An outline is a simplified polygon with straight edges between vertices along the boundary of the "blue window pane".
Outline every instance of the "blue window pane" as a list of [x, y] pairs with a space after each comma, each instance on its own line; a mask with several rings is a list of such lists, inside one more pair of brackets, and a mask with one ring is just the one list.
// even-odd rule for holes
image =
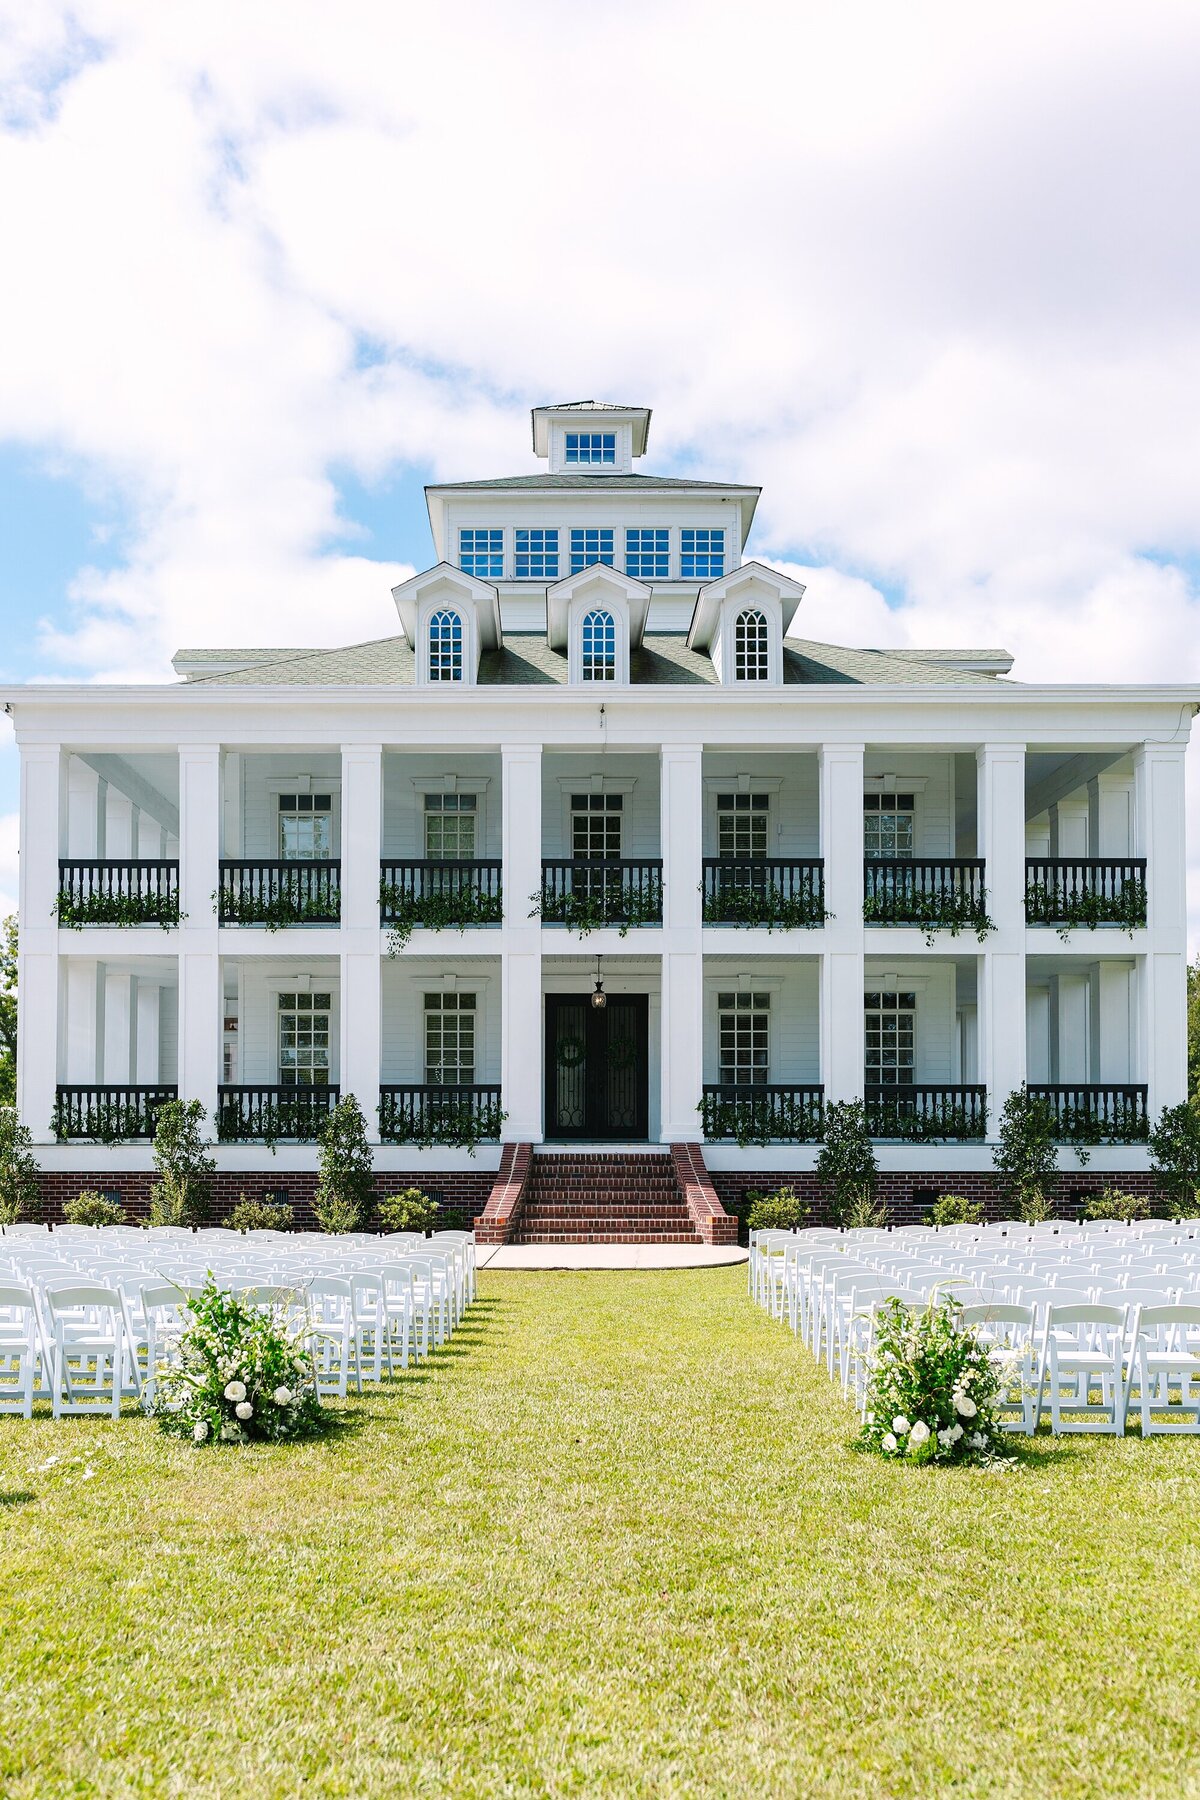
[[584, 681], [616, 681], [616, 628], [613, 616], [605, 611], [593, 610], [584, 620], [582, 634], [582, 677]]
[[515, 564], [515, 578], [556, 579], [558, 575], [558, 530], [551, 528], [517, 528], [516, 533]]
[[450, 681], [461, 681], [463, 677], [463, 631], [461, 617], [455, 612], [447, 609], [438, 611], [430, 618], [428, 630], [429, 664], [429, 678], [431, 682]]
[[650, 581], [667, 579], [669, 571], [669, 531], [665, 528], [626, 529], [625, 564], [626, 573], [638, 579]]
[[721, 577], [724, 572], [724, 528], [684, 528], [681, 534], [681, 579], [707, 581]]
[[570, 543], [570, 573], [576, 573], [590, 565], [599, 564], [614, 567], [614, 528], [572, 528]]
[[568, 465], [615, 465], [615, 432], [567, 432], [565, 460]]
[[503, 528], [460, 528], [459, 565], [464, 572], [486, 580], [504, 579]]

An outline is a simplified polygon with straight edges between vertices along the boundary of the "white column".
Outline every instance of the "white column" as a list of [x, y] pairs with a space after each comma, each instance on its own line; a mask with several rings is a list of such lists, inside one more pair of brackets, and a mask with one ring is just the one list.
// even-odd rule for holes
[[1131, 1003], [1131, 963], [1102, 960], [1097, 964], [1095, 1050], [1093, 1079], [1103, 1083], [1125, 1083], [1134, 1079], [1132, 1053], [1136, 1032], [1136, 1024]]
[[139, 978], [137, 983], [136, 1004], [136, 1035], [134, 1081], [139, 1084], [149, 1085], [159, 1083], [161, 1065], [160, 1054], [161, 987], [158, 983]]
[[100, 783], [97, 773], [77, 758], [64, 756], [68, 789], [65, 854], [73, 858], [87, 858], [99, 855], [99, 831]]
[[340, 1079], [342, 1093], [355, 1095], [366, 1119], [369, 1137], [377, 1138], [381, 1058], [381, 980], [379, 904], [382, 798], [382, 745], [344, 746], [342, 753], [341, 894], [340, 968], [341, 978], [341, 1034]]
[[134, 1051], [133, 1036], [136, 1026], [136, 979], [128, 974], [106, 973], [104, 981], [103, 1036], [103, 1078], [106, 1083], [124, 1085], [135, 1080], [136, 1057]]
[[1024, 868], [1025, 850], [1025, 747], [987, 744], [977, 751], [979, 848], [984, 860], [988, 914], [995, 927], [979, 954], [980, 1075], [988, 1090], [989, 1135], [995, 1136], [1004, 1100], [1026, 1080]]
[[1130, 855], [1133, 838], [1133, 778], [1128, 776], [1115, 777], [1105, 771], [1088, 783], [1089, 829], [1089, 846], [1091, 855], [1107, 858], [1122, 858]]
[[540, 921], [529, 916], [534, 896], [540, 893], [542, 831], [541, 746], [534, 744], [502, 745], [502, 883], [504, 911], [501, 994], [501, 1063], [502, 1105], [507, 1114], [502, 1135], [509, 1142], [541, 1142], [543, 1135], [543, 1019]]
[[828, 1102], [862, 1098], [864, 1078], [863, 808], [864, 744], [822, 745], [819, 752], [820, 813], [820, 841], [824, 867], [825, 908], [833, 916], [826, 922], [824, 953], [821, 960], [821, 1077]]
[[[93, 1085], [103, 1080], [102, 1040], [104, 1025], [104, 982], [102, 966], [92, 959], [72, 957], [64, 963], [66, 996], [65, 1003], [65, 1078], [69, 1084]], [[43, 1135], [46, 1122], [41, 1121]]]
[[183, 918], [180, 929], [179, 978], [179, 1094], [184, 1101], [199, 1099], [207, 1110], [207, 1134], [215, 1136], [215, 1115], [220, 1072], [222, 1005], [216, 906], [213, 898], [219, 883], [221, 803], [221, 754], [219, 745], [186, 746], [180, 750], [180, 875]]
[[1186, 1098], [1186, 938], [1184, 745], [1146, 744], [1137, 748], [1134, 761], [1136, 853], [1147, 858], [1148, 948], [1139, 971], [1139, 1038], [1141, 1078], [1148, 1083], [1148, 1109], [1153, 1122], [1163, 1107], [1175, 1105]]
[[53, 911], [58, 893], [58, 862], [65, 837], [67, 793], [66, 758], [58, 746], [21, 746], [21, 800], [22, 840], [19, 864], [19, 911], [20, 923], [18, 973], [21, 1021], [17, 1057], [17, 1097], [21, 1117], [36, 1141], [48, 1141], [55, 1101], [59, 1058], [57, 1039], [59, 1012], [58, 931]]
[[702, 1134], [699, 1106], [703, 1082], [703, 978], [701, 881], [703, 837], [702, 745], [664, 746], [660, 760], [661, 845], [664, 864], [664, 909], [661, 972], [662, 1009], [660, 1047], [660, 1140], [666, 1142], [699, 1141]]

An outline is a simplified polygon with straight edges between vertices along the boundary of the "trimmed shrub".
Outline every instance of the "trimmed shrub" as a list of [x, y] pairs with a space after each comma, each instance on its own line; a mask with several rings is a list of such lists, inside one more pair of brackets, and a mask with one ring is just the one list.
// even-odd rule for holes
[[864, 1194], [872, 1198], [878, 1170], [863, 1101], [830, 1102], [823, 1110], [821, 1146], [816, 1163], [817, 1181], [828, 1199], [830, 1214], [835, 1224], [844, 1224], [847, 1210]]
[[40, 1198], [37, 1162], [32, 1153], [32, 1138], [29, 1129], [21, 1123], [14, 1106], [0, 1107], [0, 1225], [16, 1224], [37, 1208]]
[[365, 1120], [357, 1100], [351, 1095], [340, 1099], [320, 1132], [320, 1170], [313, 1204], [314, 1212], [323, 1231], [331, 1235], [362, 1230], [367, 1227], [374, 1205], [372, 1154], [367, 1140]]
[[107, 1198], [100, 1192], [93, 1190], [83, 1190], [76, 1198], [65, 1202], [63, 1209], [64, 1221], [70, 1224], [84, 1226], [115, 1226], [126, 1223], [126, 1215], [120, 1204]]
[[804, 1225], [811, 1213], [811, 1207], [790, 1187], [784, 1186], [771, 1195], [753, 1191], [746, 1195], [750, 1203], [747, 1219], [749, 1229], [753, 1231], [767, 1229], [794, 1230]]
[[936, 1226], [945, 1226], [981, 1223], [983, 1218], [982, 1205], [965, 1197], [951, 1194], [938, 1195], [930, 1212], [930, 1223]]
[[294, 1211], [290, 1205], [262, 1200], [251, 1200], [241, 1193], [238, 1202], [231, 1211], [227, 1223], [231, 1229], [241, 1232], [264, 1230], [286, 1231], [292, 1228]]
[[1088, 1201], [1083, 1212], [1084, 1218], [1090, 1220], [1119, 1220], [1127, 1223], [1151, 1216], [1147, 1197], [1122, 1191], [1116, 1188], [1110, 1187]]
[[201, 1102], [194, 1100], [190, 1102], [170, 1101], [159, 1107], [153, 1147], [154, 1162], [161, 1180], [152, 1188], [150, 1219], [151, 1226], [199, 1226], [205, 1222], [211, 1201], [211, 1186], [216, 1164], [207, 1153], [202, 1128], [207, 1115]]
[[392, 1232], [418, 1232], [425, 1234], [436, 1228], [439, 1209], [438, 1203], [415, 1187], [411, 1187], [400, 1193], [386, 1197], [379, 1204], [379, 1220], [385, 1230]]

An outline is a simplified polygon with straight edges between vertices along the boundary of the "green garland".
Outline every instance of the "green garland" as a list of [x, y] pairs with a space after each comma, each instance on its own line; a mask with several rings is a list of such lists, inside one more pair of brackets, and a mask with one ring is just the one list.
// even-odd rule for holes
[[741, 927], [764, 927], [769, 931], [777, 927], [784, 930], [821, 928], [833, 915], [824, 908], [822, 896], [816, 893], [786, 896], [777, 889], [758, 889], [746, 887], [731, 887], [705, 896], [703, 907], [703, 923], [713, 925], [726, 924]]
[[109, 1146], [118, 1145], [130, 1139], [153, 1138], [155, 1121], [152, 1111], [136, 1102], [92, 1102], [83, 1112], [74, 1114], [75, 1124], [68, 1129], [68, 1113], [61, 1101], [57, 1101], [51, 1118], [51, 1132], [57, 1142], [89, 1142]]
[[739, 1148], [764, 1147], [774, 1142], [810, 1143], [820, 1140], [823, 1124], [823, 1104], [819, 1095], [787, 1100], [751, 1092], [734, 1100], [705, 1093], [698, 1105], [702, 1118], [703, 1135], [707, 1141], [735, 1141]]
[[631, 928], [660, 923], [662, 914], [662, 882], [656, 876], [638, 887], [627, 889], [615, 882], [604, 884], [603, 894], [599, 895], [571, 890], [552, 896], [536, 893], [530, 896], [532, 903], [529, 917], [541, 917], [543, 924], [560, 924], [582, 937], [593, 931], [616, 925], [620, 936], [625, 937]]
[[[329, 902], [310, 895], [307, 899], [281, 891], [266, 895], [223, 891], [219, 900], [220, 917], [223, 925], [260, 926], [271, 932], [291, 926], [309, 923], [334, 924], [340, 912], [339, 895], [331, 894]], [[218, 903], [218, 894], [212, 894], [214, 904]]]
[[329, 1115], [329, 1103], [301, 1096], [299, 1091], [295, 1100], [269, 1102], [258, 1109], [257, 1129], [248, 1129], [238, 1099], [226, 1100], [219, 1105], [216, 1117], [218, 1142], [261, 1142], [274, 1154], [278, 1141], [317, 1142]]
[[380, 888], [381, 915], [388, 928], [388, 954], [395, 957], [406, 948], [416, 925], [435, 930], [454, 928], [462, 932], [471, 927], [497, 925], [503, 921], [502, 895], [468, 887], [415, 894], [384, 882]]
[[79, 929], [87, 925], [126, 927], [157, 925], [166, 930], [177, 927], [186, 915], [181, 912], [178, 894], [93, 893], [82, 900], [61, 892], [52, 910], [60, 927], [67, 929]]
[[[863, 916], [866, 925], [915, 926], [923, 931], [927, 943], [931, 948], [936, 941], [936, 932], [946, 931], [954, 938], [966, 930], [974, 931], [980, 943], [996, 928], [986, 911], [986, 891], [981, 890], [977, 898], [966, 892], [948, 891], [932, 894], [913, 893], [889, 899], [873, 896], [864, 897]], [[907, 917], [888, 916], [902, 908]]]
[[437, 1146], [464, 1149], [473, 1156], [479, 1142], [499, 1140], [504, 1122], [508, 1116], [498, 1101], [489, 1100], [478, 1105], [470, 1101], [436, 1102], [422, 1106], [418, 1117], [400, 1109], [392, 1098], [385, 1096], [378, 1108], [381, 1141], [391, 1144], [410, 1144], [423, 1150]]
[[1110, 895], [1095, 892], [1067, 897], [1060, 894], [1050, 885], [1038, 882], [1027, 888], [1025, 898], [1026, 924], [1057, 926], [1060, 938], [1066, 941], [1072, 928], [1084, 928], [1094, 931], [1100, 925], [1114, 925], [1132, 934], [1134, 930], [1145, 926], [1147, 917], [1147, 888], [1142, 880], [1131, 880], [1124, 883], [1118, 894]]
[[870, 1138], [925, 1144], [941, 1142], [980, 1141], [987, 1137], [986, 1107], [971, 1110], [957, 1103], [929, 1115], [910, 1110], [896, 1102], [872, 1102], [867, 1104]]

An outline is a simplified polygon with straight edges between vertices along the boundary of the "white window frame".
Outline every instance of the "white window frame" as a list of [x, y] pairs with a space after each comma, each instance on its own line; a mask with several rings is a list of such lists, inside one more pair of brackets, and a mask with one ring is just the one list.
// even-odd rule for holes
[[[629, 616], [628, 605], [624, 598], [610, 591], [599, 592], [593, 584], [591, 592], [578, 595], [571, 602], [568, 613], [568, 680], [571, 684], [602, 692], [629, 683]], [[585, 681], [583, 669], [583, 628], [585, 620], [593, 612], [604, 612], [613, 618], [615, 643], [614, 676], [611, 681]]]
[[[420, 988], [420, 1051], [423, 1085], [445, 1085], [450, 1087], [479, 1084], [479, 1071], [481, 1056], [480, 1027], [481, 1011], [478, 993], [473, 986], [440, 987], [426, 983]], [[427, 1024], [430, 1015], [436, 1012], [444, 1015], [452, 1011], [460, 1018], [468, 1011], [473, 1020], [472, 1039], [472, 1072], [470, 1083], [457, 1079], [453, 1082], [438, 1084], [431, 1081]], [[472, 1003], [469, 1007], [463, 1007], [462, 1002], [469, 998]], [[437, 1007], [431, 1007], [429, 1002], [435, 999], [440, 1003]], [[453, 1001], [453, 1006], [447, 1006], [447, 1001]]]
[[[427, 598], [419, 608], [417, 626], [418, 650], [418, 676], [421, 685], [449, 691], [476, 684], [478, 671], [478, 631], [474, 605], [458, 596], [451, 597], [444, 592], [440, 596]], [[435, 616], [444, 612], [456, 614], [462, 626], [462, 673], [457, 680], [432, 680], [430, 652], [430, 625]]]
[[[461, 524], [456, 527], [457, 534], [455, 567], [469, 578], [491, 584], [504, 580], [509, 566], [509, 546], [506, 528], [502, 525], [488, 524]], [[500, 539], [500, 573], [479, 574], [473, 569], [463, 568], [462, 534], [468, 531], [475, 533], [485, 532], [489, 534], [489, 550], [484, 553], [490, 557], [497, 554], [490, 543], [491, 537], [498, 534]], [[482, 553], [473, 551], [469, 553], [473, 556]]]
[[[727, 597], [722, 603], [720, 623], [713, 647], [715, 665], [722, 684], [759, 691], [782, 682], [782, 608], [778, 598], [752, 587]], [[736, 671], [736, 622], [742, 613], [756, 610], [766, 619], [768, 639], [768, 674], [766, 680], [744, 681], [738, 679]]]

